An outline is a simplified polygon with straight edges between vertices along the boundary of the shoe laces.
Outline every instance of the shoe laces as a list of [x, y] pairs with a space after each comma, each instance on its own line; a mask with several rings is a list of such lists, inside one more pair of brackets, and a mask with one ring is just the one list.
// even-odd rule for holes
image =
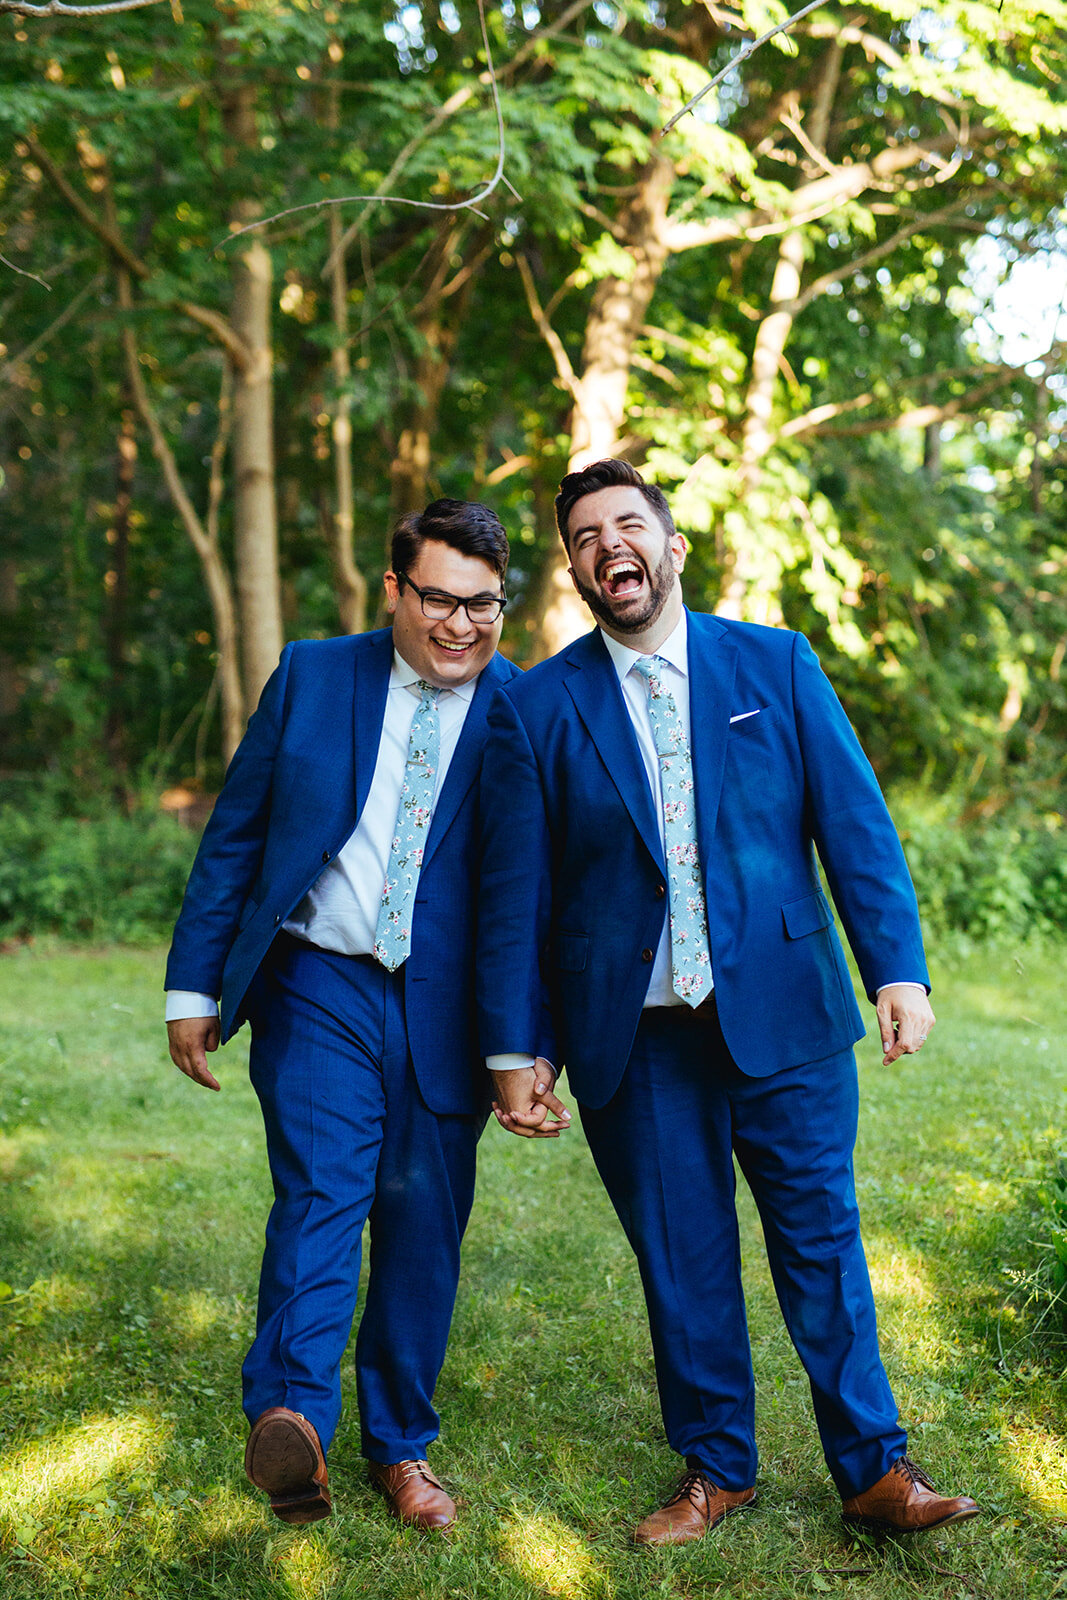
[[699, 1487], [703, 1491], [706, 1503], [710, 1503], [716, 1487], [704, 1472], [699, 1470], [691, 1470], [681, 1477], [672, 1495], [665, 1504], [664, 1509], [687, 1500], [696, 1507], [695, 1490]]
[[424, 1459], [407, 1461], [402, 1464], [404, 1470], [403, 1475], [405, 1482], [417, 1476], [421, 1476], [437, 1487], [442, 1487], [430, 1468], [428, 1461]]
[[908, 1480], [911, 1484], [919, 1486], [936, 1493], [934, 1486], [922, 1469], [906, 1456], [901, 1456], [893, 1465], [892, 1470]]

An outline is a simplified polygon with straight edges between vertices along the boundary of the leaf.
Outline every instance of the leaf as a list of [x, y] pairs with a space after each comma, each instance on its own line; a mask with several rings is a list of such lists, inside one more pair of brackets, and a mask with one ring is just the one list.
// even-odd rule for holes
[[14, 1297], [15, 1292], [10, 1284], [4, 1281], [0, 1281], [0, 1303], [5, 1301]]

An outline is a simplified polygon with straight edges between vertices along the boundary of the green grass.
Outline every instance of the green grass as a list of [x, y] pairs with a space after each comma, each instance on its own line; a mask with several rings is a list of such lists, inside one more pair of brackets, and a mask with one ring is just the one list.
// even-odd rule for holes
[[346, 1372], [346, 1415], [330, 1458], [336, 1517], [303, 1533], [276, 1523], [243, 1478], [238, 1366], [253, 1329], [255, 1276], [269, 1193], [261, 1129], [239, 1042], [222, 1055], [223, 1095], [200, 1092], [170, 1067], [159, 1020], [160, 953], [111, 950], [6, 954], [0, 972], [0, 1274], [17, 1292], [0, 1306], [0, 1597], [77, 1596], [225, 1600], [564, 1596], [635, 1600], [651, 1597], [930, 1596], [1044, 1600], [1067, 1591], [1064, 1347], [1035, 1338], [1016, 1280], [1037, 1262], [1038, 1190], [1065, 1127], [1062, 955], [983, 953], [936, 975], [940, 1026], [920, 1059], [883, 1071], [870, 1041], [861, 1052], [864, 1113], [857, 1169], [886, 1360], [917, 1457], [943, 1487], [971, 1491], [986, 1511], [982, 1519], [909, 1542], [847, 1540], [815, 1436], [806, 1385], [780, 1325], [751, 1203], [742, 1206], [762, 1459], [760, 1508], [685, 1551], [638, 1552], [628, 1536], [678, 1470], [662, 1438], [638, 1278], [576, 1129], [558, 1144], [530, 1144], [487, 1130], [450, 1354], [437, 1395], [445, 1424], [434, 1462], [465, 1503], [461, 1526], [447, 1539], [399, 1529], [367, 1486], [358, 1454], [352, 1375]]

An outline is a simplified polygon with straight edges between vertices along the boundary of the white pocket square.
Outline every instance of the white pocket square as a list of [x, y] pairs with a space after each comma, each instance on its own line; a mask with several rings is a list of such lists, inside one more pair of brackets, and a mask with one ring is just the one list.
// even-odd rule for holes
[[761, 707], [754, 710], [731, 716], [729, 720], [733, 724], [759, 714]]

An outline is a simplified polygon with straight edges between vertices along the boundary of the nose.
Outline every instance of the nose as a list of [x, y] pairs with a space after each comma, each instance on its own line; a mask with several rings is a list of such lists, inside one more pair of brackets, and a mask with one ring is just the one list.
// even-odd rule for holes
[[461, 605], [456, 608], [451, 617], [442, 624], [452, 636], [458, 640], [469, 636], [473, 630], [473, 625], [470, 621], [465, 608]]

